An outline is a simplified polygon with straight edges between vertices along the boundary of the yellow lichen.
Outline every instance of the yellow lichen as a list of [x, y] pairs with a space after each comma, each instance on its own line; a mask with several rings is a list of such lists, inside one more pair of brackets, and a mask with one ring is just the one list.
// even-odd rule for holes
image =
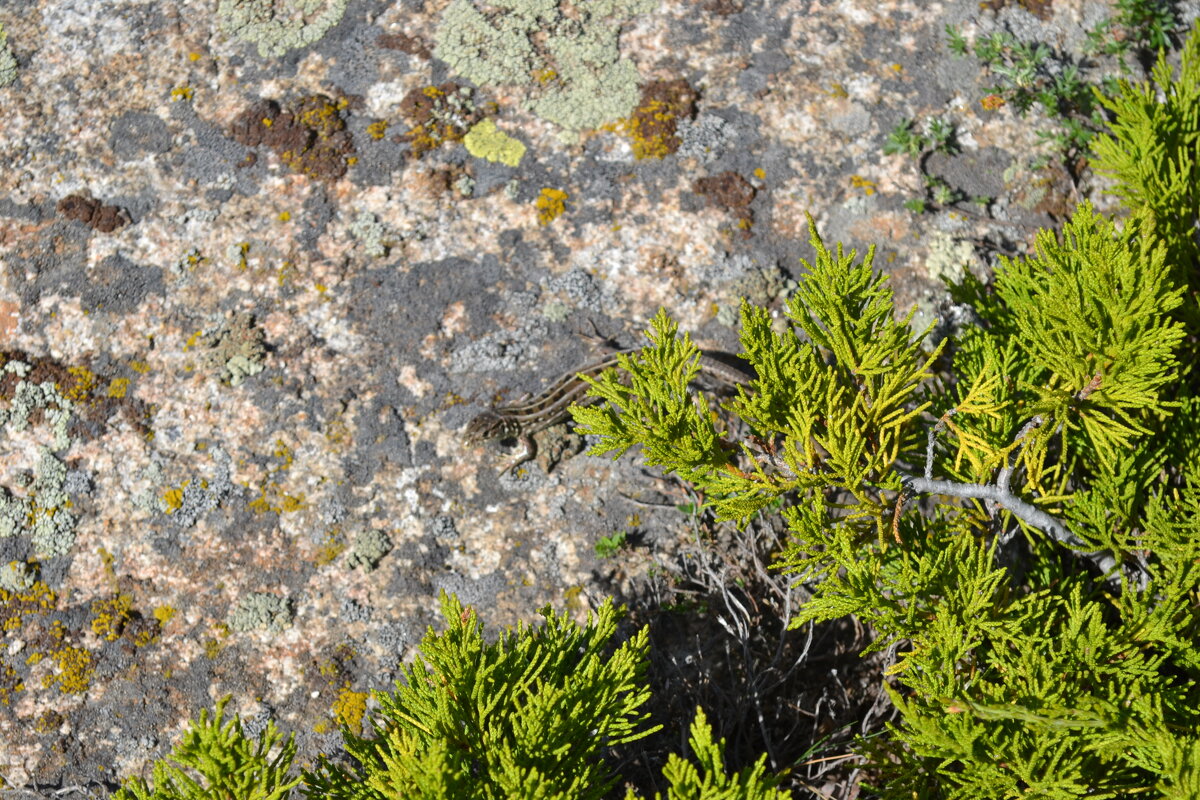
[[56, 672], [43, 676], [43, 688], [58, 687], [63, 694], [82, 693], [89, 689], [90, 680], [94, 672], [94, 663], [91, 653], [81, 647], [68, 646], [49, 654], [56, 665]]
[[14, 592], [0, 589], [0, 630], [13, 631], [20, 629], [25, 616], [44, 613], [54, 610], [57, 598], [53, 591], [43, 581], [36, 581], [27, 590]]
[[347, 728], [356, 736], [360, 736], [362, 732], [362, 722], [366, 712], [366, 705], [369, 694], [365, 692], [355, 692], [346, 687], [341, 690], [331, 709], [338, 724]]
[[568, 197], [567, 193], [557, 189], [547, 187], [542, 189], [536, 203], [539, 224], [546, 225], [561, 215], [565, 210], [565, 201]]
[[75, 378], [74, 384], [63, 392], [64, 396], [71, 401], [79, 402], [88, 398], [96, 385], [97, 376], [89, 370], [83, 367], [70, 367], [67, 372]]
[[221, 644], [214, 638], [206, 638], [203, 644], [205, 655], [209, 660], [215, 660], [219, 654], [222, 648]]
[[176, 608], [168, 605], [156, 607], [153, 611], [153, 615], [158, 622], [160, 626], [164, 626], [179, 613]]
[[111, 381], [107, 391], [107, 396], [110, 398], [120, 399], [125, 397], [129, 389], [130, 381], [128, 378], [116, 378]]
[[161, 498], [161, 507], [166, 514], [172, 514], [182, 506], [183, 496], [184, 491], [191, 480], [186, 480], [177, 488], [168, 488], [163, 494]]
[[463, 138], [463, 142], [468, 151], [474, 156], [513, 167], [518, 166], [526, 150], [525, 145], [518, 140], [500, 131], [492, 120], [486, 119], [473, 126]]
[[132, 617], [132, 598], [129, 594], [119, 593], [111, 597], [94, 601], [91, 606], [92, 611], [95, 616], [90, 626], [95, 634], [108, 641], [114, 641], [119, 638], [125, 626]]
[[259, 497], [249, 503], [249, 507], [257, 513], [275, 513], [280, 514], [298, 511], [306, 507], [306, 496], [303, 492], [296, 495], [289, 495], [281, 491], [281, 487], [276, 482], [271, 482], [261, 489]]
[[366, 129], [368, 134], [374, 139], [379, 140], [384, 138], [389, 124], [386, 120], [379, 120], [368, 125]]
[[855, 174], [851, 176], [851, 185], [855, 188], [862, 188], [867, 196], [873, 195], [876, 191], [876, 183], [859, 175]]

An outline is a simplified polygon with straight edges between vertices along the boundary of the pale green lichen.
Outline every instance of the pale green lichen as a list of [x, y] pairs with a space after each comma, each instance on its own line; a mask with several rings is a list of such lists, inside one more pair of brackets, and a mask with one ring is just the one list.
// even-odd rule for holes
[[42, 447], [40, 459], [26, 496], [14, 496], [0, 486], [0, 538], [21, 534], [30, 536], [36, 553], [43, 558], [67, 554], [75, 540], [75, 528], [79, 519], [69, 511], [69, 500], [64, 487], [67, 476], [66, 466], [47, 449]]
[[245, 379], [262, 371], [267, 354], [264, 332], [256, 326], [254, 315], [248, 312], [242, 312], [235, 315], [219, 330], [202, 338], [201, 343], [207, 350], [202, 359], [209, 369], [220, 369], [222, 380], [232, 386], [239, 386]]
[[360, 566], [367, 572], [372, 571], [382, 559], [392, 548], [392, 543], [389, 537], [382, 531], [375, 529], [368, 529], [357, 534], [354, 543], [352, 552], [348, 556], [346, 563], [348, 569], [353, 569]]
[[258, 629], [264, 629], [277, 633], [291, 626], [294, 615], [287, 599], [268, 593], [252, 593], [241, 598], [237, 606], [230, 614], [227, 620], [229, 628], [237, 632], [246, 632]]
[[517, 167], [526, 151], [526, 146], [518, 140], [500, 131], [492, 120], [486, 118], [471, 128], [464, 137], [463, 142], [468, 151], [474, 156], [513, 167]]
[[25, 562], [17, 561], [13, 561], [0, 566], [0, 588], [11, 593], [23, 593], [33, 586], [37, 578], [37, 570]]
[[964, 240], [956, 240], [949, 234], [940, 231], [936, 231], [931, 234], [928, 246], [929, 255], [926, 264], [927, 275], [934, 281], [948, 280], [957, 283], [963, 279], [965, 270], [975, 263], [976, 259], [974, 248], [971, 242]]
[[[52, 450], [65, 451], [70, 445], [70, 438], [67, 431], [72, 411], [72, 404], [51, 381], [35, 384], [22, 380], [15, 385], [8, 409], [0, 409], [0, 428], [6, 428], [19, 434], [27, 429], [30, 416], [35, 410], [41, 409], [46, 423], [50, 428], [53, 435]], [[3, 371], [14, 374], [21, 378], [29, 374], [31, 366], [18, 360], [11, 360], [4, 364]]]
[[289, 51], [313, 44], [342, 19], [348, 0], [220, 0], [217, 7], [217, 15], [224, 31], [243, 40], [257, 44], [260, 56], [266, 58], [283, 56]]
[[453, 0], [445, 11], [436, 35], [435, 55], [478, 85], [530, 85], [533, 94], [527, 105], [534, 113], [572, 132], [595, 127], [630, 114], [638, 102], [638, 73], [632, 62], [620, 57], [618, 42], [620, 26], [630, 15], [653, 11], [659, 0], [595, 0], [587, 4], [575, 4], [573, 17], [563, 15], [556, 0], [503, 0], [490, 3], [500, 11], [485, 17], [471, 0]]
[[543, 66], [529, 37], [539, 28], [537, 5], [545, 18], [558, 17], [556, 0], [523, 3], [510, 0], [501, 0], [494, 5], [512, 12], [499, 15], [494, 24], [478, 10], [470, 0], [453, 0], [444, 12], [436, 37], [434, 55], [479, 86], [528, 83], [533, 71]]
[[362, 244], [367, 255], [373, 257], [382, 257], [387, 255], [388, 249], [388, 244], [386, 240], [386, 229], [377, 216], [369, 211], [361, 211], [349, 227], [350, 234]]
[[0, 88], [4, 88], [15, 82], [17, 75], [17, 64], [12, 52], [4, 26], [0, 23]]

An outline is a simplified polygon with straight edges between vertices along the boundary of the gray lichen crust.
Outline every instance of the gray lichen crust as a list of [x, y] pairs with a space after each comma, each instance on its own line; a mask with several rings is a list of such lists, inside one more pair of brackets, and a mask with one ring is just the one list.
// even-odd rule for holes
[[17, 74], [17, 64], [14, 57], [8, 42], [8, 37], [3, 25], [0, 23], [0, 88], [4, 88], [15, 82]]
[[258, 629], [264, 629], [276, 633], [281, 632], [291, 626], [294, 615], [288, 599], [273, 594], [259, 592], [243, 596], [234, 610], [228, 616], [228, 626], [236, 632], [246, 632]]
[[367, 529], [356, 536], [352, 551], [347, 558], [347, 569], [353, 569], [360, 566], [367, 572], [372, 571], [383, 558], [392, 548], [392, 542], [385, 532], [375, 529]]

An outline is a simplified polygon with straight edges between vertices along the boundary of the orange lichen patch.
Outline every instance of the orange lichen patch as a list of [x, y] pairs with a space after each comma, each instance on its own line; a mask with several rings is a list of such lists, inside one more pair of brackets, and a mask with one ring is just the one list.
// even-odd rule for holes
[[567, 193], [557, 189], [547, 187], [542, 189], [540, 194], [536, 201], [536, 206], [538, 210], [538, 223], [545, 226], [565, 212], [565, 201], [568, 197]]
[[656, 158], [660, 159], [677, 151], [682, 142], [677, 133], [678, 119], [689, 119], [695, 114], [695, 105], [698, 95], [683, 78], [670, 81], [656, 81], [644, 86], [639, 104], [632, 115], [614, 126], [630, 139], [636, 159]]
[[1004, 106], [1006, 102], [1003, 97], [995, 94], [988, 94], [981, 99], [980, 102], [981, 107], [989, 111], [994, 111]]

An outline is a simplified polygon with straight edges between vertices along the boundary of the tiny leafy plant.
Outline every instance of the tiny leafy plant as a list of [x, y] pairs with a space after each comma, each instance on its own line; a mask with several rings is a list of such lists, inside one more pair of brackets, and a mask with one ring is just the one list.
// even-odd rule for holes
[[607, 536], [599, 537], [594, 548], [597, 557], [602, 558], [610, 558], [616, 555], [626, 543], [627, 539], [627, 531], [621, 530]]
[[[1187, 288], [1192, 298], [1200, 287], [1200, 241], [1195, 234], [1196, 219], [1200, 218], [1200, 21], [1196, 22], [1181, 50], [1179, 72], [1175, 74], [1161, 50], [1148, 82], [1132, 84], [1123, 80], [1112, 97], [1096, 91], [1097, 100], [1114, 115], [1110, 129], [1095, 140], [1094, 170], [1117, 181], [1114, 191], [1130, 208], [1146, 209], [1152, 226], [1165, 245], [1173, 279]], [[1200, 326], [1200, 308], [1193, 302], [1186, 304], [1182, 312], [1193, 328]]]
[[[1036, 105], [1057, 127], [1038, 130], [1038, 135], [1066, 156], [1086, 149], [1092, 137], [1102, 126], [1103, 120], [1096, 107], [1090, 86], [1085, 83], [1079, 65], [1071, 62], [1068, 56], [1056, 54], [1044, 43], [1022, 42], [1007, 31], [997, 31], [976, 40], [972, 53], [998, 82], [984, 89], [983, 106], [991, 110], [1010, 104], [1024, 118]], [[955, 27], [947, 25], [948, 48], [958, 56], [967, 56], [968, 41]]]
[[1097, 23], [1088, 33], [1088, 45], [1085, 52], [1116, 56], [1122, 69], [1128, 71], [1126, 56], [1139, 51], [1155, 52], [1168, 47], [1170, 36], [1178, 26], [1178, 19], [1173, 8], [1174, 3], [1161, 0], [1115, 0], [1113, 15]]

